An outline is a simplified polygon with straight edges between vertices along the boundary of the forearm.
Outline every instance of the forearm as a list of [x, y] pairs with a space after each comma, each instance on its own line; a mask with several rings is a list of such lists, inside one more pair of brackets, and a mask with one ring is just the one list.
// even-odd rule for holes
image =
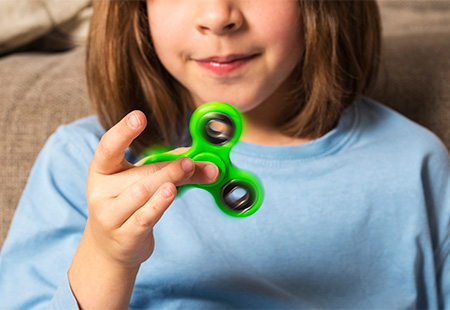
[[128, 309], [130, 300], [139, 266], [124, 266], [108, 259], [97, 249], [92, 246], [84, 236], [74, 257], [68, 273], [69, 282], [73, 293], [78, 303], [80, 309]]

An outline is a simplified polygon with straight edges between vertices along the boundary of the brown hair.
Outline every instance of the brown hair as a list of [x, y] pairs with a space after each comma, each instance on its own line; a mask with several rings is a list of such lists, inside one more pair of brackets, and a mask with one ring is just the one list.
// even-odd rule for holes
[[[94, 4], [94, 12], [91, 23], [87, 49], [86, 66], [89, 94], [102, 126], [107, 130], [132, 110], [138, 109], [144, 112], [148, 119], [148, 126], [131, 146], [135, 153], [139, 154], [148, 146], [162, 143], [173, 147], [180, 143], [183, 138], [189, 115], [194, 107], [190, 93], [167, 72], [158, 59], [151, 42], [145, 1], [124, 1], [96, 0]], [[316, 138], [324, 134], [335, 126], [340, 114], [357, 96], [366, 92], [377, 73], [381, 47], [381, 35], [379, 11], [375, 0], [358, 1], [298, 0], [304, 30], [305, 50], [301, 61], [292, 74], [294, 84], [292, 94], [292, 111], [280, 126], [282, 132], [290, 136]]]

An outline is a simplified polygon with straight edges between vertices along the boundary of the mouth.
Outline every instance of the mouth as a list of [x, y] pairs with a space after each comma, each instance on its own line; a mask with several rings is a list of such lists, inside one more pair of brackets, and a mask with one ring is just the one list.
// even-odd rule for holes
[[201, 67], [217, 75], [226, 75], [236, 71], [242, 68], [250, 63], [260, 55], [258, 54], [230, 54], [232, 55], [220, 56], [215, 56], [204, 58], [198, 59], [194, 59], [197, 64]]

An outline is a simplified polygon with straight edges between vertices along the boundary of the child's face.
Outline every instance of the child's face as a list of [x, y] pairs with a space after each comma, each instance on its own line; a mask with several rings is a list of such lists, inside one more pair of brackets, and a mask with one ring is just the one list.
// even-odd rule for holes
[[300, 24], [298, 4], [296, 0], [147, 0], [148, 13], [151, 35], [158, 57], [169, 72], [190, 91], [198, 105], [210, 101], [223, 101], [234, 105], [245, 112], [253, 109], [269, 98], [284, 82], [299, 62], [303, 49], [302, 30]]

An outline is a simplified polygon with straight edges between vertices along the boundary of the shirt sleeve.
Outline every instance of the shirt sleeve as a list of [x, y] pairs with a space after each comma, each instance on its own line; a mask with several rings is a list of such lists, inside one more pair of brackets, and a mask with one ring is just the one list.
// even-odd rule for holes
[[439, 297], [439, 309], [448, 309], [450, 306], [450, 213], [450, 156], [447, 149], [441, 142], [435, 139], [434, 150], [428, 153], [425, 160], [422, 171], [422, 176], [428, 209], [430, 228], [430, 232], [435, 248], [436, 281]]
[[49, 139], [35, 162], [13, 219], [10, 230], [0, 254], [0, 301], [2, 309], [77, 309], [77, 303], [71, 291], [67, 276], [67, 272], [84, 230], [88, 212], [85, 191], [88, 167], [98, 140], [94, 137], [88, 138], [69, 125], [61, 127]]

